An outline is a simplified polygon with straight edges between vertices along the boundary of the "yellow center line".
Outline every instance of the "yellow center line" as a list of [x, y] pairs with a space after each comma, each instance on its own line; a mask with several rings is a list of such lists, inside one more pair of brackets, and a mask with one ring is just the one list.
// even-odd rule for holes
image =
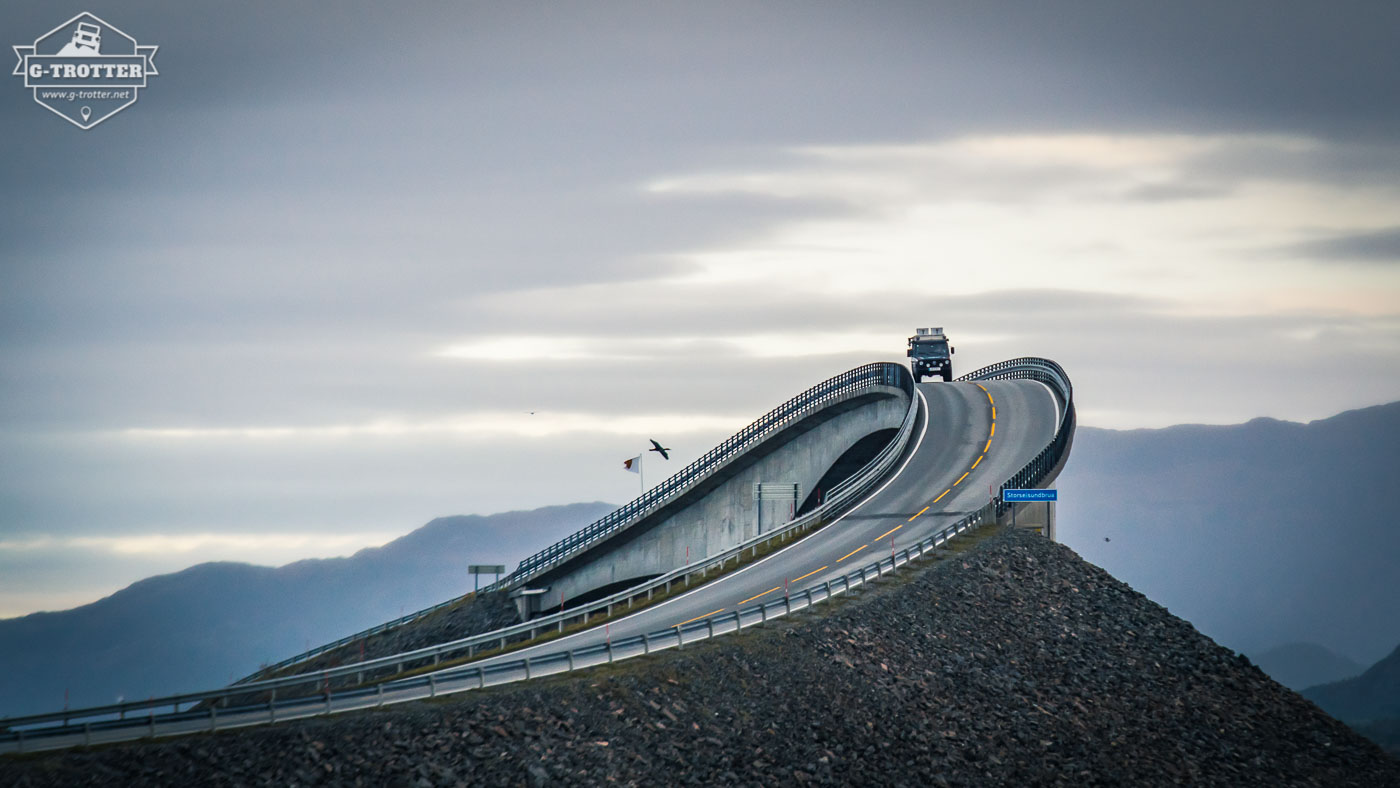
[[776, 586], [773, 588], [751, 597], [740, 602], [739, 605], [747, 604], [747, 603], [773, 592], [781, 589], [781, 586]]
[[828, 565], [824, 565], [818, 569], [803, 575], [790, 581], [791, 583], [795, 583], [804, 579], [812, 575], [822, 571], [828, 568]]
[[992, 407], [992, 412], [991, 417], [994, 422], [996, 418], [996, 409], [994, 405]]
[[977, 387], [985, 392], [988, 390], [982, 384], [978, 383], [976, 383]]
[[877, 537], [875, 541], [881, 540], [898, 530], [899, 530], [904, 526], [900, 525], [892, 529]]
[[994, 420], [991, 425], [991, 429], [989, 435], [989, 439], [995, 435], [995, 431], [996, 425]]
[[[990, 392], [986, 392], [990, 403], [994, 405], [994, 400]], [[984, 391], [986, 391], [985, 388]]]
[[981, 455], [974, 463], [972, 467], [971, 465], [971, 469], [975, 469], [980, 462], [981, 462], [985, 455]]
[[680, 626], [697, 621], [724, 611], [726, 608], [721, 608], [682, 622], [674, 626]]
[[969, 475], [970, 471], [964, 473], [954, 484], [955, 487], [959, 484]]
[[928, 510], [931, 506], [926, 506], [921, 510], [911, 517], [909, 518], [907, 522], [911, 522], [916, 519]]
[[946, 490], [936, 498], [933, 502], [935, 504], [948, 494], [951, 492], [951, 488]]
[[838, 559], [838, 563], [868, 547], [868, 543], [854, 550], [842, 557], [843, 558]]
[[987, 441], [986, 445], [985, 445], [983, 454], [985, 455], [989, 450], [990, 448], [991, 440], [990, 437]]

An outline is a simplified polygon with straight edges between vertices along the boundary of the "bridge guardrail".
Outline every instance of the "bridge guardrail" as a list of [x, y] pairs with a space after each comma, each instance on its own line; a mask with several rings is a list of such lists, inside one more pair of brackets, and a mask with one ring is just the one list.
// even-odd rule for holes
[[994, 364], [959, 378], [960, 381], [1003, 380], [1036, 380], [1049, 386], [1064, 406], [1054, 439], [1036, 457], [999, 487], [998, 496], [997, 515], [1004, 513], [1010, 505], [1000, 501], [1003, 492], [1007, 489], [1034, 487], [1065, 459], [1077, 423], [1071, 381], [1060, 365], [1052, 360], [1033, 357], [1023, 357]]
[[[522, 579], [522, 568], [530, 565], [532, 572], [547, 568], [546, 558], [555, 563], [626, 527], [682, 494], [730, 460], [765, 439], [772, 430], [785, 427], [809, 415], [835, 398], [875, 385], [889, 385], [904, 388], [912, 394], [912, 377], [903, 365], [879, 362], [858, 367], [824, 381], [780, 405], [642, 496], [523, 561], [510, 575], [483, 588], [483, 592], [498, 590]], [[460, 603], [478, 592], [474, 591], [369, 628], [263, 667], [234, 683], [247, 684], [260, 676], [283, 669], [371, 636], [399, 627]], [[683, 475], [685, 482], [671, 483]]]
[[[463, 656], [470, 658], [493, 647], [503, 650], [513, 642], [530, 640], [553, 629], [561, 630], [574, 620], [586, 624], [591, 617], [601, 614], [611, 615], [616, 607], [632, 608], [642, 597], [649, 601], [658, 589], [668, 593], [676, 583], [688, 585], [695, 575], [706, 576], [710, 571], [785, 539], [821, 525], [882, 477], [906, 446], [917, 416], [918, 400], [913, 394], [913, 379], [902, 365], [868, 365], [828, 381], [866, 380], [865, 385], [894, 385], [910, 393], [910, 402], [897, 434], [870, 462], [825, 494], [822, 505], [809, 513], [756, 536], [732, 548], [697, 561], [610, 596], [498, 630], [360, 662], [278, 678], [243, 681], [216, 689], [15, 718], [0, 718], [0, 725], [25, 725], [106, 717], [169, 707], [177, 714], [181, 705], [212, 702], [226, 703], [232, 698], [267, 692], [307, 686], [330, 687], [335, 681], [357, 686], [380, 670], [400, 674], [405, 668], [436, 664]], [[824, 403], [855, 390], [848, 385], [829, 389], [816, 402]], [[769, 435], [775, 427], [785, 427], [799, 419], [787, 418], [771, 422], [761, 435]], [[855, 372], [881, 366], [890, 367], [878, 375], [852, 376]], [[339, 642], [354, 643], [358, 635]]]
[[[173, 713], [160, 715], [163, 726], [204, 717], [206, 711], [178, 710], [181, 704], [231, 697], [265, 689], [273, 691], [265, 707], [269, 717], [238, 723], [229, 718], [256, 708], [260, 715], [263, 704], [220, 712], [217, 703], [208, 705], [209, 730], [217, 730], [219, 714], [225, 715], [225, 728], [321, 714], [385, 703], [385, 686], [397, 694], [392, 703], [485, 687], [599, 664], [597, 646], [485, 667], [449, 669], [424, 676], [342, 691], [339, 696], [343, 708], [333, 709], [335, 693], [328, 679], [331, 671], [231, 686], [218, 691], [173, 696], [145, 701], [0, 720], [0, 751], [25, 751], [25, 737], [53, 743], [64, 736], [71, 740], [82, 731], [82, 740], [60, 744], [96, 743], [91, 734], [148, 727], [151, 735], [156, 735], [155, 707], [173, 706]], [[1003, 513], [1007, 506], [999, 495], [984, 506], [915, 545], [826, 584], [820, 593], [814, 585], [797, 594], [674, 628], [606, 644], [606, 663], [740, 630], [756, 612], [760, 622], [799, 611], [869, 582], [872, 570], [878, 579], [888, 561], [891, 571], [927, 553], [957, 535]], [[1039, 484], [1062, 460], [1076, 424], [1070, 379], [1056, 362], [1035, 358], [1023, 358], [985, 367], [958, 380], [1033, 379], [1048, 384], [1062, 400], [1064, 409], [1054, 438], [1040, 453], [1002, 484], [1000, 489]], [[895, 441], [848, 482], [875, 470], [883, 457], [885, 469], [845, 489], [834, 488], [828, 500], [834, 501], [839, 491], [847, 502], [877, 482], [903, 450], [892, 451]], [[291, 686], [324, 680], [323, 699], [308, 701], [304, 698], [276, 700], [275, 686]], [[803, 521], [821, 513], [820, 509], [787, 524], [782, 530], [759, 536], [724, 555], [723, 562], [737, 557], [746, 549], [756, 550], [761, 539], [770, 542], [803, 526]], [[714, 563], [719, 555], [664, 576], [666, 589], [682, 575], [686, 581], [697, 567]], [[916, 398], [899, 431], [906, 444], [917, 407]], [[122, 719], [130, 711], [144, 709], [151, 712], [145, 722]], [[578, 609], [557, 614], [557, 625], [581, 614]], [[28, 731], [23, 727], [61, 720], [63, 724]], [[355, 705], [360, 699], [377, 698], [377, 703]], [[368, 668], [368, 662], [335, 670], [357, 668]], [[412, 692], [427, 686], [428, 694]], [[86, 720], [80, 725], [70, 724], [73, 719]], [[540, 623], [539, 619], [511, 629]], [[499, 638], [503, 630], [486, 635]], [[803, 600], [793, 607], [794, 595]], [[461, 644], [469, 639], [432, 648]], [[586, 624], [588, 611], [581, 612]]]

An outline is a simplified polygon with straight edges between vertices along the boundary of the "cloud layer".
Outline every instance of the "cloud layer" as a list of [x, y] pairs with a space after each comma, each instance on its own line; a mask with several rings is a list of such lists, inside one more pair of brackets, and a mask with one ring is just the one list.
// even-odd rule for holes
[[[161, 45], [161, 73], [135, 106], [87, 134], [63, 126], [13, 82], [1, 97], [0, 135], [11, 147], [0, 168], [0, 563], [40, 571], [25, 543], [98, 561], [73, 539], [146, 540], [189, 535], [324, 534], [304, 555], [370, 544], [438, 515], [628, 497], [636, 480], [615, 467], [653, 436], [676, 435], [677, 467], [802, 388], [863, 362], [902, 359], [903, 339], [915, 325], [947, 325], [963, 371], [1022, 353], [1054, 356], [1074, 375], [1086, 423], [1118, 427], [1322, 416], [1400, 395], [1400, 285], [1394, 221], [1400, 210], [1400, 84], [1400, 9], [1361, 3], [1315, 7], [1269, 3], [1050, 6], [887, 3], [872, 11], [780, 3], [569, 6], [350, 3], [335, 14], [272, 2], [180, 10], [149, 0], [92, 9], [143, 41]], [[46, 4], [23, 2], [0, 9], [0, 27], [26, 41], [60, 22]], [[245, 556], [217, 539], [187, 553], [168, 542], [166, 569], [197, 558]], [[153, 569], [149, 561], [103, 572], [108, 587]]]

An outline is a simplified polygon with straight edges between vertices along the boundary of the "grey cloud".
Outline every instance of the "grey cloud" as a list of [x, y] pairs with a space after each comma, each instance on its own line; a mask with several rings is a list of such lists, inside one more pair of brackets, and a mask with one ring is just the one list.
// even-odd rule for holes
[[1336, 235], [1305, 241], [1290, 245], [1278, 251], [1289, 256], [1315, 260], [1326, 263], [1400, 264], [1400, 226], [1375, 231]]
[[1128, 190], [1123, 196], [1126, 200], [1153, 203], [1216, 198], [1230, 194], [1234, 189], [1218, 184], [1202, 183], [1176, 182], [1145, 185]]
[[[507, 333], [575, 332], [600, 337], [849, 330], [889, 333], [888, 359], [900, 359], [907, 329], [933, 321], [1000, 340], [958, 344], [963, 369], [1029, 351], [1067, 363], [1091, 407], [1173, 412], [1188, 407], [1242, 419], [1269, 407], [1278, 415], [1326, 415], [1336, 395], [1293, 382], [1324, 374], [1363, 403], [1394, 397], [1393, 328], [1356, 342], [1357, 325], [1327, 315], [1214, 322], [1173, 318], [1172, 304], [1072, 292], [1006, 292], [936, 300], [887, 289], [855, 298], [713, 288], [629, 296], [623, 286], [685, 271], [668, 253], [722, 246], [766, 231], [780, 220], [863, 211], [863, 205], [643, 195], [636, 188], [651, 177], [722, 170], [785, 171], [801, 161], [785, 151], [808, 145], [907, 143], [973, 134], [1176, 131], [1307, 134], [1337, 142], [1309, 155], [1234, 149], [1195, 162], [1172, 183], [1134, 197], [1179, 197], [1257, 177], [1392, 187], [1400, 178], [1400, 103], [1375, 99], [1400, 94], [1400, 7], [1375, 3], [1279, 6], [1275, 2], [1063, 5], [881, 3], [877, 8], [783, 3], [704, 4], [340, 3], [335, 8], [268, 2], [211, 5], [135, 0], [90, 8], [160, 50], [161, 73], [136, 105], [91, 132], [79, 132], [37, 106], [12, 77], [0, 99], [0, 403], [5, 468], [33, 468], [0, 492], [0, 528], [178, 527], [203, 521], [252, 529], [274, 522], [416, 525], [434, 515], [618, 496], [596, 490], [613, 476], [579, 469], [628, 449], [625, 440], [552, 446], [549, 473], [571, 481], [547, 491], [515, 468], [537, 467], [538, 452], [446, 442], [293, 450], [194, 444], [128, 453], [85, 443], [34, 445], [59, 433], [133, 426], [305, 425], [490, 408], [649, 408], [758, 414], [807, 384], [870, 358], [866, 352], [755, 360], [711, 341], [678, 356], [551, 367], [449, 362], [424, 355], [444, 342]], [[27, 1], [0, 6], [0, 29], [21, 44], [67, 18], [50, 4]], [[1049, 168], [1003, 181], [948, 184], [987, 199], [1013, 199], [1076, 174]], [[1278, 340], [1294, 318], [1336, 333], [1338, 342]], [[1209, 390], [1208, 404], [1182, 405]]]

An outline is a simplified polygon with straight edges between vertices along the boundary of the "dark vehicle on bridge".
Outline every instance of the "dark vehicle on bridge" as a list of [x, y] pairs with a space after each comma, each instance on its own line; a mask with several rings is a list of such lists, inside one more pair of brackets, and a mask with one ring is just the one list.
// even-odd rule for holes
[[909, 348], [906, 355], [910, 357], [910, 363], [915, 382], [921, 382], [924, 376], [932, 377], [939, 376], [946, 382], [952, 380], [952, 367], [951, 356], [955, 349], [949, 345], [948, 340], [941, 327], [933, 328], [916, 328], [916, 334], [908, 339]]

